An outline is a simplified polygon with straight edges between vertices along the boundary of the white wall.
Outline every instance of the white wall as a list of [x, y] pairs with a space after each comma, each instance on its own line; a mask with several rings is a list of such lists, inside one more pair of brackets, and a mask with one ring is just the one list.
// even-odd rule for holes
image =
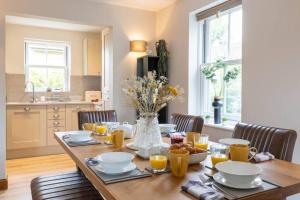
[[[4, 15], [20, 15], [39, 16], [47, 18], [51, 18], [62, 19], [67, 21], [71, 21], [83, 24], [99, 26], [113, 26], [113, 37], [114, 55], [113, 60], [114, 70], [113, 68], [114, 80], [113, 90], [114, 96], [114, 104], [117, 111], [119, 120], [134, 121], [135, 112], [133, 108], [124, 103], [125, 96], [121, 90], [122, 84], [122, 80], [133, 75], [135, 71], [136, 63], [136, 55], [129, 54], [129, 39], [143, 39], [152, 42], [155, 40], [155, 13], [141, 10], [103, 4], [82, 0], [41, 0], [0, 0], [0, 85], [1, 89], [0, 98], [0, 143], [0, 150], [2, 157], [6, 147], [3, 144], [5, 140], [4, 102], [5, 98], [4, 93], [4, 70]], [[3, 178], [5, 168], [4, 161], [0, 159], [0, 170], [1, 174], [0, 179]]]
[[[157, 27], [156, 32], [158, 40], [161, 38], [166, 39], [170, 53], [170, 81], [172, 84], [179, 85], [185, 89], [185, 99], [184, 103], [178, 102], [171, 103], [169, 113], [173, 113], [177, 112], [180, 113], [199, 114], [199, 106], [197, 103], [196, 98], [199, 94], [195, 85], [199, 84], [197, 77], [199, 77], [199, 73], [197, 63], [197, 52], [195, 55], [195, 51], [189, 49], [189, 43], [195, 47], [197, 47], [197, 41], [189, 31], [189, 26], [197, 25], [196, 22], [189, 24], [190, 13], [198, 9], [204, 8], [208, 5], [216, 2], [212, 0], [194, 0], [182, 1], [176, 1], [176, 4], [162, 10], [157, 13]], [[227, 137], [231, 137], [232, 131], [210, 127], [203, 127], [203, 133], [210, 135], [211, 140], [216, 141], [220, 138]], [[193, 31], [197, 31], [197, 27], [195, 27]], [[189, 60], [189, 55], [193, 59]]]
[[[300, 96], [299, 92], [300, 86], [300, 39], [299, 35], [300, 29], [300, 0], [294, 0], [284, 1], [280, 0], [248, 0], [243, 1], [244, 19], [244, 35], [243, 58], [243, 91], [242, 95], [243, 101], [242, 117], [243, 121], [294, 129], [300, 134], [300, 126], [299, 119], [300, 108], [299, 104], [300, 100]], [[300, 163], [300, 157], [299, 153], [300, 147], [300, 136], [296, 144], [293, 160]]]
[[[83, 75], [83, 40], [86, 38], [93, 38], [101, 40], [101, 32], [97, 33], [86, 32], [72, 31], [57, 29], [53, 29], [40, 27], [26, 26], [14, 24], [6, 24], [5, 28], [6, 40], [5, 56], [6, 68], [6, 73], [13, 74], [24, 74], [24, 39], [36, 39], [58, 41], [63, 41], [68, 43], [71, 47], [71, 75]], [[101, 55], [101, 52], [98, 53]]]
[[[6, 133], [5, 135], [6, 127], [6, 121], [5, 114], [6, 116], [5, 101], [5, 58], [4, 60], [5, 54], [4, 56], [5, 50], [5, 41], [4, 34], [5, 32], [4, 27], [5, 23], [4, 14], [2, 10], [0, 9], [0, 92], [0, 142], [0, 180], [5, 178], [6, 174], [5, 170], [6, 150]], [[4, 7], [3, 6], [3, 2], [0, 1], [0, 8]]]
[[[242, 95], [242, 121], [251, 123], [295, 129], [300, 134], [299, 112], [300, 114], [300, 95], [298, 91], [300, 86], [300, 34], [300, 0], [243, 0], [244, 24], [243, 46]], [[216, 1], [208, 0], [190, 0], [186, 1], [179, 1], [174, 5], [160, 11], [157, 16], [157, 34], [158, 38], [165, 38], [169, 44], [170, 56], [170, 78], [172, 83], [180, 84], [187, 91], [191, 86], [189, 82], [189, 69], [193, 69], [193, 63], [188, 63], [189, 25], [189, 13]], [[183, 105], [173, 104], [170, 107], [170, 112], [186, 112], [191, 111], [193, 107], [189, 109], [188, 98]], [[293, 161], [300, 162], [300, 142], [299, 136], [295, 149]], [[230, 134], [230, 132], [220, 134], [210, 128], [209, 130], [204, 130], [216, 135]], [[186, 98], [193, 95], [187, 94]]]

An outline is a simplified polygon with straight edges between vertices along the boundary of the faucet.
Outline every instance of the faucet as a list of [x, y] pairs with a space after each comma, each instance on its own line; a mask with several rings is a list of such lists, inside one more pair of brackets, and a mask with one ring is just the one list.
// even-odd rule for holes
[[27, 81], [25, 84], [25, 89], [26, 89], [28, 84], [31, 84], [32, 86], [32, 98], [30, 102], [33, 103], [36, 101], [35, 96], [35, 90], [34, 83], [31, 81]]

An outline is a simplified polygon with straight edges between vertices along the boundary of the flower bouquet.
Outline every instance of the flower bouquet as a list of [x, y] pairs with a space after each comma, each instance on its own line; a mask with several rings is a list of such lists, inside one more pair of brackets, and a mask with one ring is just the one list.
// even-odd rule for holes
[[161, 145], [163, 144], [159, 127], [158, 118], [158, 113], [161, 109], [167, 105], [167, 103], [176, 99], [182, 99], [183, 89], [177, 86], [172, 86], [168, 84], [168, 79], [162, 76], [158, 78], [155, 71], [153, 72], [149, 72], [148, 76], [140, 77], [135, 77], [131, 79], [127, 79], [125, 88], [122, 89], [126, 94], [132, 100], [133, 104], [138, 111], [139, 115], [139, 119], [137, 120], [136, 135], [133, 145], [137, 148], [145, 148], [152, 145]]

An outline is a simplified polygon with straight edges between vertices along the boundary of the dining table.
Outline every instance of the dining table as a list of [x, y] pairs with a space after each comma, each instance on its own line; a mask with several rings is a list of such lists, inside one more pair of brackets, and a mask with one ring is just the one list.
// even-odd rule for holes
[[[58, 132], [54, 134], [57, 141], [71, 158], [79, 169], [90, 181], [103, 197], [108, 200], [181, 200], [196, 199], [195, 197], [181, 190], [181, 186], [191, 179], [195, 179], [201, 173], [216, 173], [213, 169], [206, 166], [211, 166], [211, 161], [209, 157], [198, 164], [190, 165], [186, 174], [183, 178], [178, 178], [173, 176], [172, 173], [166, 173], [158, 175], [153, 175], [149, 177], [110, 184], [106, 184], [86, 165], [86, 158], [90, 158], [106, 152], [116, 152], [120, 151], [135, 154], [137, 153], [133, 150], [128, 149], [125, 144], [122, 148], [115, 149], [112, 145], [105, 145], [104, 142], [105, 136], [92, 136], [102, 144], [72, 147], [64, 141], [63, 136], [69, 133], [67, 132]], [[275, 159], [272, 160], [254, 164], [259, 166], [262, 170], [261, 175], [262, 178], [281, 187], [270, 190], [261, 192], [238, 199], [253, 200], [275, 200], [284, 199], [288, 196], [295, 194], [300, 193], [300, 165], [291, 162]], [[149, 161], [139, 157], [140, 156], [135, 156], [134, 161], [138, 168], [143, 170], [147, 167], [149, 167]], [[164, 137], [163, 141], [170, 144], [170, 138]], [[127, 139], [124, 143], [126, 144], [132, 142], [134, 139]]]

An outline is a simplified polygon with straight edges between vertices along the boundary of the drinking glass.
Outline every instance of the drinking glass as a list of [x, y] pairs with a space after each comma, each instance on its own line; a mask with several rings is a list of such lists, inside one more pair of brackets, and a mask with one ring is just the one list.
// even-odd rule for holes
[[97, 134], [103, 135], [107, 133], [108, 127], [107, 129], [107, 125], [98, 125], [97, 124], [96, 129]]
[[185, 150], [171, 150], [170, 153], [170, 166], [172, 174], [177, 177], [181, 177], [185, 176], [186, 173], [188, 168], [189, 158], [189, 151]]
[[111, 133], [112, 139], [112, 143], [115, 148], [121, 148], [123, 146], [124, 142], [124, 138], [125, 134], [123, 130], [115, 130]]
[[167, 166], [167, 157], [163, 155], [159, 154], [153, 154], [149, 156], [150, 165], [151, 167], [154, 172], [154, 173], [161, 172], [165, 170]]
[[216, 164], [222, 162], [229, 160], [229, 147], [226, 145], [219, 144], [215, 144], [210, 146], [211, 155], [211, 159], [213, 166], [214, 168]]
[[208, 148], [208, 144], [209, 136], [204, 134], [202, 134], [198, 137], [200, 138], [193, 138], [195, 139], [194, 144], [194, 146], [199, 148], [202, 149], [207, 150]]
[[187, 131], [186, 136], [187, 143], [192, 143], [190, 144], [194, 145], [194, 142], [198, 140], [199, 140], [199, 138], [201, 134], [202, 133], [194, 132], [188, 132]]
[[179, 135], [174, 135], [170, 137], [171, 141], [171, 144], [182, 144], [184, 139], [184, 137]]
[[96, 124], [92, 123], [84, 123], [82, 126], [83, 130], [93, 131], [93, 133], [96, 129]]
[[111, 133], [107, 133], [107, 135], [106, 135], [104, 143], [110, 145], [112, 144], [112, 137]]

